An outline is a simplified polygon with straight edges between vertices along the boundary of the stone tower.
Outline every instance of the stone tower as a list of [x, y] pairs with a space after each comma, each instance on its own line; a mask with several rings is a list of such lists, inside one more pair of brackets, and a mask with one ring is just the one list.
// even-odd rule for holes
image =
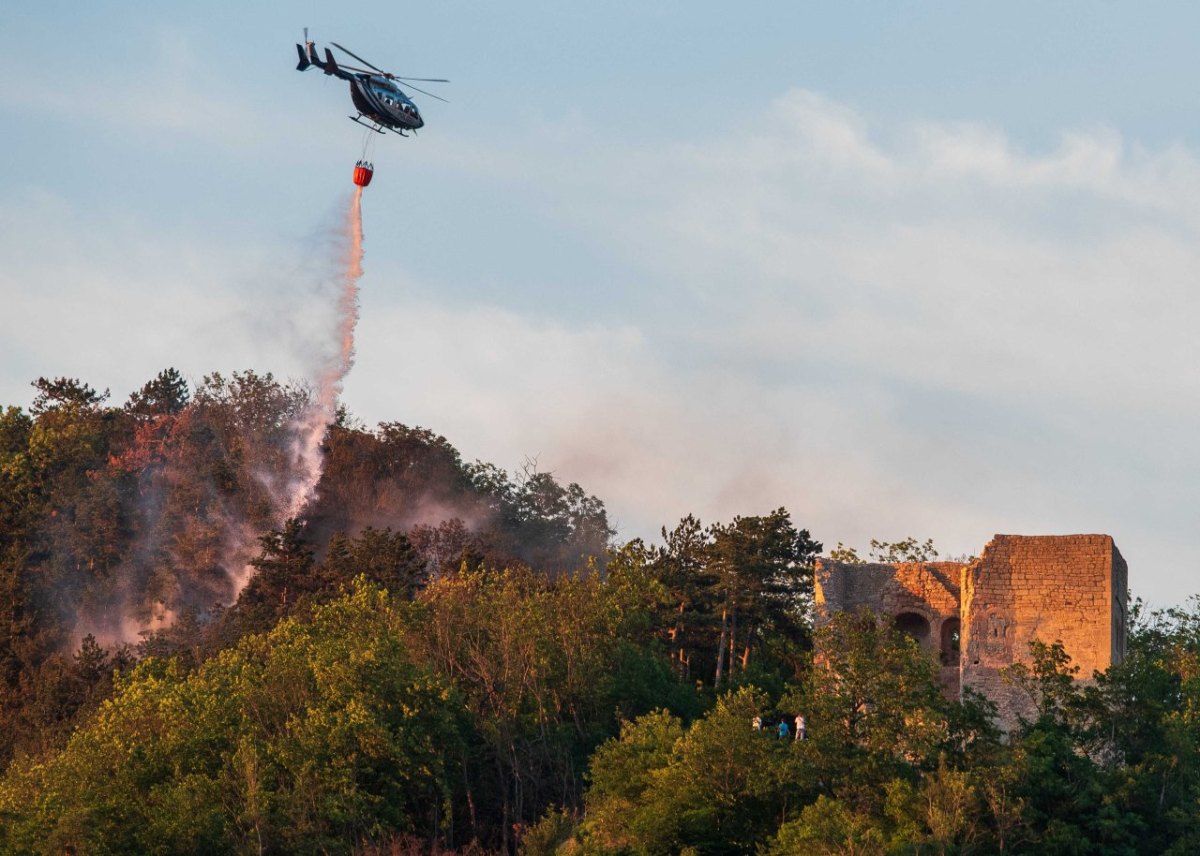
[[1029, 643], [1033, 638], [1049, 643], [1061, 640], [1083, 678], [1119, 662], [1124, 656], [1127, 601], [1127, 566], [1109, 535], [1031, 536], [996, 535], [976, 561], [966, 564], [947, 562], [887, 564], [847, 564], [822, 559], [817, 562], [815, 584], [818, 624], [837, 611], [867, 608], [888, 617], [939, 658], [946, 691], [957, 698], [967, 686], [989, 697], [999, 708], [1001, 726], [1007, 730], [1016, 724], [1017, 716], [1031, 714], [1030, 700], [1000, 677], [1001, 668], [1028, 659]]

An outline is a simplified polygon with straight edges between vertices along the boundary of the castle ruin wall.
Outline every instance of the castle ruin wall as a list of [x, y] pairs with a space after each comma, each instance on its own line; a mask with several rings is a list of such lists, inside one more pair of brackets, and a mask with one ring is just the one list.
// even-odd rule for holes
[[1048, 644], [1060, 641], [1084, 680], [1124, 658], [1124, 625], [1127, 579], [1127, 566], [1109, 535], [1031, 536], [997, 535], [985, 548], [981, 558], [964, 569], [962, 587], [962, 684], [976, 689], [998, 705], [1002, 727], [1012, 729], [1018, 716], [1030, 717], [1033, 713], [1032, 699], [1003, 679], [1000, 670], [1015, 663], [1030, 661], [1029, 644], [1036, 639]]
[[864, 608], [892, 617], [925, 646], [940, 653], [942, 681], [950, 695], [957, 697], [959, 692], [960, 670], [958, 640], [961, 624], [960, 591], [962, 564], [950, 562], [883, 564], [846, 564], [821, 559], [817, 562], [815, 596], [819, 622], [834, 611], [857, 611]]
[[866, 608], [886, 616], [941, 659], [943, 684], [951, 696], [959, 697], [964, 686], [983, 694], [997, 705], [1001, 727], [1011, 731], [1020, 716], [1032, 716], [1032, 699], [1002, 678], [1003, 668], [1029, 659], [1029, 643], [1035, 639], [1050, 644], [1060, 640], [1084, 680], [1118, 662], [1124, 657], [1127, 604], [1127, 565], [1109, 535], [1026, 536], [995, 535], [978, 559], [969, 564], [948, 562], [883, 564], [851, 564], [819, 559], [814, 577], [818, 624], [836, 612]]

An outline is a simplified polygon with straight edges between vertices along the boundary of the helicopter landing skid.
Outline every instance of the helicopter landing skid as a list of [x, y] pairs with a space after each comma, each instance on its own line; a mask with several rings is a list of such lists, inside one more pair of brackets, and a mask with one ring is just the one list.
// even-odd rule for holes
[[360, 121], [361, 113], [359, 117], [352, 116], [348, 118], [365, 127], [380, 134], [384, 134], [384, 131], [379, 128], [367, 123]]

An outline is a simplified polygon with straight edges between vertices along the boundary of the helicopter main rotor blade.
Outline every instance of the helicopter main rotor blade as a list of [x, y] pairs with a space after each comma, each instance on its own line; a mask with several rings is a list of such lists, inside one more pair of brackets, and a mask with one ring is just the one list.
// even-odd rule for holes
[[408, 83], [406, 87], [422, 94], [442, 101], [446, 103], [450, 103], [448, 100], [442, 97], [418, 88]]
[[450, 83], [451, 81], [444, 79], [433, 79], [409, 77], [397, 76], [392, 75], [391, 78], [398, 80], [425, 82], [429, 82]]
[[335, 42], [331, 42], [332, 45], [353, 58], [364, 64], [369, 68], [381, 74], [389, 74], [382, 70]]

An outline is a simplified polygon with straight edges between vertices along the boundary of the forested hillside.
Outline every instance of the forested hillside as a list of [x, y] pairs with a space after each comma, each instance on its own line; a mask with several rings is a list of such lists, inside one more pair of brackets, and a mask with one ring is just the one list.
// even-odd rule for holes
[[310, 393], [253, 372], [207, 376], [193, 393], [178, 372], [166, 369], [118, 407], [82, 380], [39, 378], [30, 412], [9, 406], [0, 415], [0, 624], [0, 762], [17, 750], [39, 751], [62, 739], [76, 709], [92, 703], [97, 689], [81, 679], [70, 652], [105, 648], [119, 665], [147, 652], [186, 649], [195, 661], [247, 632], [269, 629], [276, 619], [360, 574], [410, 593], [428, 579], [461, 564], [536, 567], [552, 574], [578, 567], [588, 556], [602, 562], [611, 533], [603, 504], [574, 484], [563, 488], [548, 473], [523, 472], [514, 480], [495, 466], [465, 463], [447, 441], [426, 430], [390, 423], [369, 431], [342, 420], [328, 432], [317, 502], [303, 520], [279, 520], [280, 497], [291, 475], [292, 425]]
[[825, 658], [812, 657], [811, 572], [821, 546], [781, 508], [706, 525], [689, 514], [663, 530], [661, 544], [615, 543], [602, 501], [531, 467], [515, 475], [462, 457], [446, 440], [427, 430], [387, 422], [370, 430], [345, 414], [329, 431], [316, 501], [299, 520], [278, 517], [292, 452], [290, 422], [308, 393], [266, 375], [209, 376], [194, 389], [168, 369], [119, 405], [80, 380], [39, 380], [30, 410], [8, 407], [0, 425], [0, 853], [573, 853], [580, 854], [1191, 853], [1200, 849], [1200, 611], [1132, 615], [1129, 659], [1088, 685], [1076, 683], [1062, 649], [1048, 643], [1007, 676], [1034, 698], [1040, 717], [1005, 740], [993, 729], [986, 702], [946, 700], [931, 655], [870, 615], [845, 615], [819, 631]]

